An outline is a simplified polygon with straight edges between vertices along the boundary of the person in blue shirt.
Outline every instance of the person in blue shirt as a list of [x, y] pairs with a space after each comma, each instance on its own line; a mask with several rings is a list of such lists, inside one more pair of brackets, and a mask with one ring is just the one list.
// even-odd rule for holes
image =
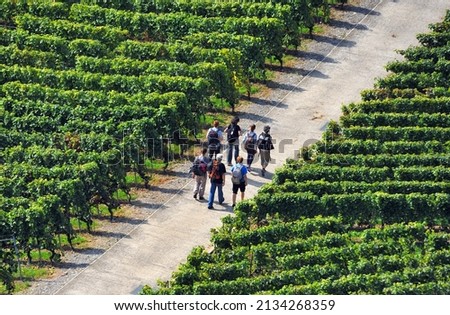
[[248, 171], [247, 167], [243, 165], [243, 157], [239, 156], [236, 159], [236, 164], [231, 168], [232, 190], [233, 193], [232, 198], [232, 207], [234, 207], [236, 203], [236, 201], [238, 190], [240, 190], [241, 194], [241, 201], [244, 200], [245, 190], [248, 183], [247, 179], [247, 175]]

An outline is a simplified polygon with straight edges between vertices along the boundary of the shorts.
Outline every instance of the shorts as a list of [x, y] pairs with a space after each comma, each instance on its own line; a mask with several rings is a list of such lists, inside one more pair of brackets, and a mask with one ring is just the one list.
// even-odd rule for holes
[[245, 192], [245, 188], [246, 188], [245, 182], [241, 182], [240, 184], [233, 184], [232, 189], [233, 194], [237, 194], [238, 190], [242, 191], [240, 192]]

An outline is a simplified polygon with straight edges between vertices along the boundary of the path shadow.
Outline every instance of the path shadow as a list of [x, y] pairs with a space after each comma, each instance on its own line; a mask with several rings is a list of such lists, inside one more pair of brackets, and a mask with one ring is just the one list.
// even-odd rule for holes
[[308, 76], [321, 79], [328, 79], [329, 77], [329, 76], [320, 71], [319, 71], [315, 69], [313, 70], [312, 71], [308, 73]]
[[329, 44], [335, 46], [345, 47], [349, 48], [355, 46], [356, 44], [356, 42], [351, 40], [343, 39], [337, 37], [333, 37], [321, 35], [316, 35], [315, 34], [314, 39], [318, 42]]
[[[151, 190], [167, 194], [174, 194], [178, 193], [180, 189], [174, 188], [169, 188], [162, 186], [152, 186]], [[177, 176], [182, 177], [188, 177], [189, 175], [188, 173], [184, 174], [182, 172], [178, 172], [178, 173], [182, 173], [177, 175]]]
[[95, 231], [91, 232], [91, 235], [99, 237], [113, 238], [118, 239], [124, 238], [128, 238], [127, 234], [119, 232], [114, 232], [98, 231]]
[[[113, 216], [112, 224], [113, 223], [126, 223], [132, 225], [136, 225], [140, 224], [141, 220], [132, 218], [130, 217], [117, 216]], [[104, 217], [100, 217], [96, 218], [96, 220], [101, 221], [106, 221], [110, 222], [110, 220], [109, 216], [102, 216]], [[139, 202], [137, 201], [132, 201], [131, 203], [127, 203], [127, 205], [129, 205], [133, 206], [134, 204], [134, 202]]]
[[136, 207], [141, 209], [152, 210], [158, 209], [164, 206], [164, 204], [160, 203], [155, 203], [145, 202], [141, 200], [136, 200], [132, 202], [132, 205]]
[[344, 11], [357, 13], [362, 15], [366, 15], [379, 16], [380, 14], [380, 12], [367, 8], [359, 7], [360, 6], [345, 5], [343, 11]]
[[[163, 170], [153, 171], [156, 174], [168, 176], [179, 177], [189, 177], [188, 171], [188, 167], [186, 167], [186, 172], [178, 170], [174, 170], [168, 169], [164, 171]], [[150, 186], [151, 188], [149, 189], [152, 189], [156, 186]], [[187, 156], [186, 159], [187, 160], [188, 160]], [[182, 157], [181, 158], [182, 160]]]
[[99, 255], [103, 254], [106, 250], [105, 249], [89, 247], [85, 247], [87, 248], [79, 248], [81, 249], [76, 248], [72, 251], [82, 255]]
[[209, 209], [209, 211], [226, 212], [231, 214], [233, 213], [233, 209], [231, 203], [230, 204], [226, 203], [221, 204], [223, 205], [219, 205], [215, 204], [213, 205], [214, 209]]
[[[255, 104], [265, 106], [275, 106], [275, 105], [280, 108], [287, 108], [288, 106], [287, 104], [274, 100], [269, 100], [261, 98], [256, 97], [252, 97], [250, 101], [254, 103]], [[301, 88], [300, 90], [302, 90]]]
[[297, 55], [296, 57], [308, 60], [314, 60], [325, 63], [337, 63], [335, 59], [332, 58], [319, 53], [304, 51], [298, 51]]
[[296, 92], [300, 92], [304, 91], [303, 89], [298, 86], [293, 84], [283, 83], [272, 81], [268, 80], [270, 81], [267, 81], [266, 86], [271, 89], [278, 89], [283, 90]]
[[299, 68], [295, 67], [285, 66], [281, 67], [276, 65], [266, 65], [266, 69], [275, 72], [279, 72], [285, 74], [292, 74], [302, 76], [304, 76], [309, 71]]
[[330, 25], [337, 28], [342, 28], [348, 30], [356, 29], [357, 30], [367, 30], [369, 29], [366, 25], [358, 23], [355, 23], [344, 21], [334, 19], [330, 19]]
[[58, 267], [58, 268], [65, 269], [83, 269], [89, 266], [91, 264], [87, 263], [83, 263], [65, 262], [61, 262], [54, 265]]
[[[263, 124], [269, 124], [273, 122], [273, 119], [269, 117], [263, 116], [258, 114], [250, 113], [246, 113], [239, 116], [241, 119], [242, 120], [247, 120], [251, 122], [257, 122]], [[272, 105], [274, 106], [277, 104], [275, 103]]]
[[252, 167], [252, 171], [250, 172], [251, 176], [248, 176], [248, 185], [259, 188], [268, 183], [264, 182], [258, 180], [263, 178], [271, 181], [274, 174], [266, 170], [265, 176], [263, 177], [262, 177], [260, 168], [256, 168]]
[[[300, 76], [300, 77], [311, 76], [317, 78], [321, 78], [325, 79], [329, 78], [329, 76], [316, 69], [312, 70], [314, 71], [309, 71], [305, 69], [300, 69], [296, 68], [286, 67], [285, 69], [285, 73], [296, 74]], [[273, 85], [268, 87], [274, 88], [278, 88], [291, 91], [291, 90], [295, 91], [302, 92], [305, 90], [301, 88], [302, 87], [285, 84], [281, 84], [274, 82]]]

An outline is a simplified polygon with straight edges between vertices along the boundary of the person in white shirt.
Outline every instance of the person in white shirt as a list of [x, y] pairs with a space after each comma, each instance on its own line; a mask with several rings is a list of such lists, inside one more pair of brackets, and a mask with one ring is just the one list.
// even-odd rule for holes
[[207, 141], [209, 158], [211, 159], [219, 154], [221, 150], [221, 142], [223, 139], [223, 133], [219, 128], [219, 122], [220, 121], [216, 120], [213, 123], [213, 127], [210, 128], [207, 133], [206, 136]]
[[197, 199], [197, 195], [200, 198], [197, 200], [205, 200], [204, 195], [207, 179], [207, 166], [211, 160], [206, 156], [207, 152], [207, 148], [203, 148], [199, 155], [195, 159], [193, 163], [192, 170], [192, 176], [195, 180], [193, 194], [194, 199]]

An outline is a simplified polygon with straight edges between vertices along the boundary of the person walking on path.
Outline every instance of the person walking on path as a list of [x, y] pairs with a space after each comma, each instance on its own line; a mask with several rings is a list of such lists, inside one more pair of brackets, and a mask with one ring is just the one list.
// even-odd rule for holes
[[225, 176], [226, 170], [225, 166], [222, 162], [223, 154], [217, 154], [215, 159], [210, 163], [210, 167], [209, 174], [211, 185], [208, 201], [208, 209], [214, 209], [213, 204], [216, 189], [217, 187], [218, 193], [218, 201], [220, 205], [224, 202], [223, 191], [223, 187], [225, 184]]
[[235, 161], [239, 154], [239, 138], [241, 135], [241, 129], [239, 125], [238, 124], [240, 120], [238, 117], [235, 117], [224, 131], [225, 132], [227, 133], [228, 148], [228, 152], [227, 159], [228, 166], [231, 166], [232, 164], [233, 151], [234, 151], [234, 155]]
[[249, 129], [245, 135], [243, 141], [244, 148], [247, 152], [247, 168], [250, 173], [251, 171], [251, 165], [254, 159], [254, 155], [256, 154], [257, 150], [257, 140], [258, 136], [255, 132], [255, 128], [256, 128], [255, 124], [251, 124], [253, 125], [250, 125]]
[[246, 187], [248, 183], [247, 179], [247, 175], [248, 171], [246, 167], [246, 166], [243, 165], [243, 157], [239, 156], [236, 159], [236, 164], [231, 168], [232, 192], [233, 192], [232, 199], [232, 205], [233, 209], [236, 203], [237, 193], [239, 189], [241, 193], [241, 201], [244, 200], [245, 190]]
[[195, 180], [193, 194], [194, 199], [197, 199], [197, 195], [199, 198], [199, 200], [204, 200], [204, 194], [206, 185], [207, 177], [207, 166], [211, 159], [206, 156], [207, 152], [207, 148], [203, 148], [199, 155], [195, 159], [193, 163], [192, 170], [192, 175]]
[[211, 159], [215, 156], [220, 153], [221, 149], [221, 142], [223, 139], [223, 134], [221, 130], [219, 128], [219, 122], [220, 121], [216, 120], [213, 123], [213, 127], [211, 127], [208, 131], [206, 136], [207, 140], [209, 154], [209, 158]]
[[271, 159], [270, 152], [270, 150], [274, 149], [272, 138], [270, 134], [270, 126], [266, 125], [263, 130], [263, 131], [258, 137], [257, 145], [260, 153], [261, 163], [262, 168], [261, 171], [261, 175], [265, 177], [266, 169]]

